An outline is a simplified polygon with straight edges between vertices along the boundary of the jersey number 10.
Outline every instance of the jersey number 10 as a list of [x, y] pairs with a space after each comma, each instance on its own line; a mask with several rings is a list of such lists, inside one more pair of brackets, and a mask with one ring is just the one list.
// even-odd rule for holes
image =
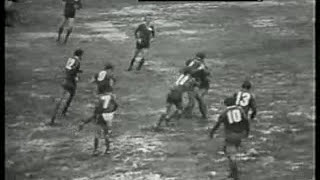
[[229, 110], [227, 113], [228, 120], [230, 124], [237, 123], [241, 121], [242, 120], [241, 113], [239, 109], [232, 109], [234, 110]]

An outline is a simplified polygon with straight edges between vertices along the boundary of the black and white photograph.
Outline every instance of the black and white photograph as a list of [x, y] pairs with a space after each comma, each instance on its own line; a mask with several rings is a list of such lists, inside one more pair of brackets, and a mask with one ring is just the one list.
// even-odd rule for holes
[[315, 180], [316, 89], [315, 44], [316, 0], [271, 0], [205, 1], [91, 0], [4, 0], [4, 75], [4, 117], [4, 180]]

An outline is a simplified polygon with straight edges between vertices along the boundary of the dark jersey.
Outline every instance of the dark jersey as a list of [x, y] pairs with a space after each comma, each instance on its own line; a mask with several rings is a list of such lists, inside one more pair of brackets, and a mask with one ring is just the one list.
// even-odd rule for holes
[[68, 59], [66, 64], [65, 67], [65, 78], [67, 82], [70, 82], [75, 83], [76, 81], [77, 74], [83, 72], [80, 69], [80, 64], [79, 57], [75, 56], [73, 57], [72, 57]]
[[226, 133], [227, 132], [232, 132], [236, 133], [249, 132], [249, 122], [247, 117], [244, 112], [242, 108], [238, 106], [230, 106], [219, 116], [218, 123], [217, 123], [212, 131], [214, 131], [219, 128], [219, 127], [223, 122]]
[[113, 94], [106, 94], [99, 96], [99, 99], [97, 104], [95, 108], [95, 114], [97, 115], [101, 115], [103, 113], [111, 113], [116, 111], [118, 107], [118, 105]]
[[103, 94], [109, 92], [113, 92], [113, 86], [115, 82], [115, 78], [111, 75], [107, 74], [107, 71], [103, 70], [102, 70], [94, 76], [95, 81], [97, 84], [97, 93], [99, 94]]
[[79, 8], [79, 9], [83, 7], [82, 6], [81, 0], [61, 0], [65, 2], [65, 9], [68, 10], [74, 11]]
[[191, 74], [192, 77], [196, 79], [196, 80], [200, 82], [200, 88], [207, 88], [208, 90], [210, 82], [208, 76], [209, 78], [210, 73], [208, 70], [207, 66], [202, 62], [196, 59], [191, 59], [186, 61], [186, 67], [184, 67], [188, 70], [183, 72], [186, 73]]
[[78, 9], [82, 8], [82, 5], [81, 0], [62, 0], [65, 2], [64, 15], [67, 18], [73, 18], [75, 17], [76, 9]]
[[248, 116], [248, 113], [251, 108], [252, 111], [251, 119], [253, 119], [255, 117], [256, 113], [256, 105], [255, 98], [252, 93], [249, 92], [244, 90], [241, 90], [234, 94], [234, 97], [236, 100], [235, 104], [242, 107], [246, 115]]
[[145, 24], [140, 24], [136, 30], [135, 31], [135, 37], [137, 38], [141, 38], [143, 44], [144, 43], [149, 43], [151, 39], [155, 37], [155, 33], [154, 26], [149, 26], [149, 27]]
[[186, 76], [184, 77], [188, 78], [184, 83], [184, 84], [177, 85], [173, 87], [170, 91], [168, 95], [167, 100], [168, 103], [172, 103], [176, 105], [177, 107], [182, 101], [182, 96], [184, 92], [188, 91], [192, 91], [194, 87], [198, 85], [196, 81], [192, 78], [190, 76]]

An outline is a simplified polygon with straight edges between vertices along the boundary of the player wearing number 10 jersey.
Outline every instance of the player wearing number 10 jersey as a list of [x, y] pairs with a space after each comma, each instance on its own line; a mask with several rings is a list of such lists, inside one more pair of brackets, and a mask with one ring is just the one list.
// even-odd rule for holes
[[241, 140], [249, 135], [250, 127], [248, 119], [245, 113], [241, 107], [235, 105], [235, 101], [234, 98], [230, 97], [225, 99], [224, 103], [227, 107], [227, 109], [220, 115], [217, 123], [214, 127], [210, 133], [210, 137], [212, 138], [215, 131], [219, 128], [222, 123], [224, 124], [225, 134], [225, 141], [224, 150], [226, 155], [227, 155], [229, 162], [230, 171], [230, 175], [234, 180], [238, 179], [238, 171], [235, 159], [236, 153], [238, 152], [241, 142]]
[[250, 114], [250, 119], [254, 119], [256, 115], [257, 111], [255, 98], [253, 94], [250, 92], [252, 84], [247, 80], [243, 82], [241, 90], [234, 94], [234, 98], [236, 99], [235, 104], [242, 107], [247, 117], [249, 117], [248, 113], [250, 109], [252, 111], [251, 116]]

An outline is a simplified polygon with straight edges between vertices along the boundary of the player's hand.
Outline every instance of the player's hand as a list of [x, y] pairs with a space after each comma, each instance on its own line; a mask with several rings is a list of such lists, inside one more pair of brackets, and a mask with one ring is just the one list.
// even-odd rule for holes
[[137, 41], [140, 45], [142, 41], [142, 39], [140, 38], [138, 38]]
[[75, 81], [77, 82], [81, 79], [79, 77], [75, 77]]

